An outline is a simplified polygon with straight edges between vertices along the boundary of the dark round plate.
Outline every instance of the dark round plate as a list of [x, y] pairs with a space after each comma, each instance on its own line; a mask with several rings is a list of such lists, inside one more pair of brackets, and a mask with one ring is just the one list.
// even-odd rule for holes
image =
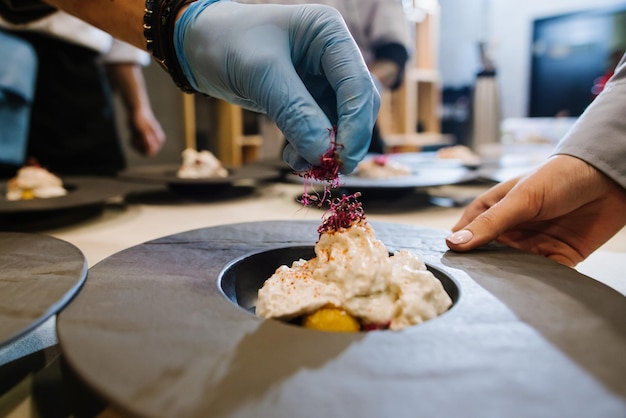
[[78, 291], [87, 276], [87, 262], [81, 251], [70, 243], [45, 235], [22, 233], [0, 232], [0, 347], [10, 343], [31, 331], [62, 309]]
[[99, 215], [108, 201], [114, 197], [123, 196], [128, 193], [147, 189], [146, 185], [134, 184], [104, 177], [91, 177], [67, 176], [62, 178], [64, 185], [68, 191], [67, 195], [53, 198], [13, 201], [6, 200], [6, 182], [0, 183], [0, 230], [9, 231], [35, 231], [72, 224]]
[[311, 246], [317, 239], [317, 221], [271, 221], [214, 226], [169, 236], [124, 250], [92, 267], [83, 289], [57, 319], [58, 341], [71, 371], [90, 388], [118, 409], [138, 417], [309, 417], [313, 411], [320, 416], [370, 417], [463, 416], [578, 416], [613, 417], [626, 415], [626, 322], [626, 298], [609, 287], [550, 260], [501, 247], [488, 247], [470, 254], [447, 253], [444, 239], [448, 232], [406, 225], [372, 222], [375, 232], [390, 252], [405, 248], [421, 256], [423, 260], [453, 279], [462, 295], [451, 311], [425, 323], [399, 331], [339, 334], [312, 331], [256, 316], [235, 305], [222, 291], [219, 275], [229, 264], [247, 255], [285, 247]]
[[68, 191], [67, 195], [53, 198], [12, 201], [5, 199], [7, 182], [0, 182], [0, 214], [34, 212], [73, 208], [96, 204], [101, 204], [113, 197], [118, 196], [130, 190], [129, 185], [114, 179], [102, 177], [63, 176], [62, 179], [65, 187]]
[[166, 164], [168, 165], [149, 165], [136, 167], [120, 172], [119, 175], [120, 179], [140, 181], [165, 184], [174, 191], [179, 191], [183, 193], [191, 193], [214, 190], [232, 186], [244, 181], [257, 181], [270, 179], [278, 176], [277, 170], [264, 166], [244, 166], [236, 168], [228, 168], [228, 176], [196, 179], [181, 178], [177, 177], [178, 165]]
[[[348, 175], [340, 175], [340, 187], [344, 189], [362, 191], [371, 190], [375, 193], [382, 194], [385, 190], [386, 193], [423, 188], [457, 184], [473, 181], [479, 177], [476, 170], [465, 167], [453, 161], [446, 161], [441, 164], [407, 164], [412, 170], [411, 174], [407, 175], [387, 178], [371, 178], [361, 177], [355, 173]], [[304, 183], [304, 179], [297, 175], [293, 174], [286, 177], [289, 181], [297, 183]], [[388, 156], [392, 160], [407, 158], [402, 154]], [[310, 183], [316, 185], [320, 185], [320, 182], [314, 181]]]
[[441, 169], [450, 168], [459, 168], [476, 169], [481, 166], [480, 162], [467, 162], [461, 159], [439, 158], [437, 151], [428, 151], [424, 152], [412, 152], [388, 154], [388, 157], [393, 161], [407, 165], [416, 170], [427, 168]]

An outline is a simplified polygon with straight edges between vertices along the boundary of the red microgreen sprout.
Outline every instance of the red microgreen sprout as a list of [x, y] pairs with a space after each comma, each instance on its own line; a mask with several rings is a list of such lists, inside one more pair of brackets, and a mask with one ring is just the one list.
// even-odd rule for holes
[[[306, 206], [316, 205], [321, 208], [326, 202], [330, 207], [323, 217], [322, 223], [318, 229], [319, 234], [327, 233], [349, 228], [354, 225], [365, 223], [365, 214], [361, 202], [357, 199], [362, 195], [359, 191], [351, 195], [343, 195], [339, 198], [331, 199], [331, 189], [339, 187], [340, 182], [339, 175], [342, 165], [337, 150], [342, 146], [335, 141], [337, 129], [335, 125], [329, 132], [331, 147], [322, 157], [318, 166], [314, 166], [303, 172], [297, 174], [304, 178], [304, 192], [301, 198], [301, 203]], [[308, 193], [309, 183], [311, 180], [323, 182], [324, 190], [322, 197], [317, 192], [313, 195]]]
[[319, 234], [333, 232], [349, 228], [354, 225], [361, 224], [365, 222], [366, 217], [361, 203], [358, 199], [361, 195], [360, 191], [350, 195], [343, 195], [339, 198], [330, 201], [330, 206], [323, 219], [322, 223], [318, 229]]
[[[319, 165], [313, 166], [302, 172], [296, 174], [304, 178], [304, 192], [301, 198], [302, 204], [306, 206], [316, 205], [320, 208], [330, 195], [330, 190], [339, 186], [339, 173], [343, 165], [339, 157], [337, 150], [341, 148], [341, 144], [336, 144], [336, 125], [331, 129], [329, 129], [331, 148], [321, 157]], [[309, 190], [311, 181], [318, 181], [323, 183], [323, 195], [320, 197], [316, 191], [314, 195], [309, 194]]]

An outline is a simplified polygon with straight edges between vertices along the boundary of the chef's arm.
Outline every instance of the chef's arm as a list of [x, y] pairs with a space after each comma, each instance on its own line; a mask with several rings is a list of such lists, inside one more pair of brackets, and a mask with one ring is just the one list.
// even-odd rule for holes
[[143, 76], [142, 68], [138, 63], [110, 63], [106, 65], [107, 73], [114, 87], [119, 93], [123, 101], [127, 115], [129, 128], [132, 136], [131, 145], [140, 153], [149, 156], [157, 154], [165, 140], [165, 134], [153, 111], [148, 95]]
[[108, 63], [106, 66], [107, 74], [114, 89], [119, 92], [126, 108], [131, 111], [143, 108], [151, 109], [151, 106], [146, 89], [141, 66], [135, 63]]
[[143, 34], [143, 19], [145, 4], [145, 0], [44, 0], [48, 4], [62, 10], [79, 18], [97, 27], [110, 34], [117, 39], [123, 40], [139, 48], [145, 50], [145, 40]]

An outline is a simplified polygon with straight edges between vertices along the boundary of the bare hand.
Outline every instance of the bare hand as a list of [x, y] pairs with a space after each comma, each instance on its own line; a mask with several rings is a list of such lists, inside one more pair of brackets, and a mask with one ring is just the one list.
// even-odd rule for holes
[[160, 150], [165, 141], [165, 134], [160, 124], [151, 112], [143, 110], [137, 110], [131, 117], [129, 122], [132, 134], [132, 144], [133, 148], [143, 155], [150, 156], [156, 155]]
[[468, 206], [446, 241], [449, 248], [455, 251], [467, 251], [495, 240], [511, 247], [545, 256], [562, 264], [573, 267], [583, 260], [617, 233], [626, 223], [626, 190], [582, 160], [565, 155], [554, 156], [529, 175], [499, 184], [480, 196]]

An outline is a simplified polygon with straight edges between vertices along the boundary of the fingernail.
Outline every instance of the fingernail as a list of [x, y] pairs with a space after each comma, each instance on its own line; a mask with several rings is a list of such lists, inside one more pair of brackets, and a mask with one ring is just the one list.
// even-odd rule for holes
[[468, 242], [473, 238], [473, 234], [471, 231], [467, 230], [460, 230], [448, 236], [446, 239], [453, 244], [464, 244]]

